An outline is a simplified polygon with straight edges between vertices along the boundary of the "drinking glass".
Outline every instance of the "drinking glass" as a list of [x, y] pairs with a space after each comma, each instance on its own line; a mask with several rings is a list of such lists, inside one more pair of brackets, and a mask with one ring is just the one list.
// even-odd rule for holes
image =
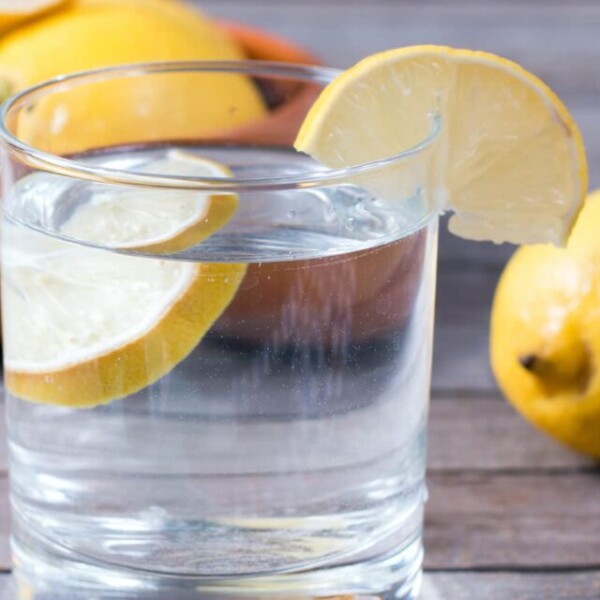
[[[308, 110], [337, 70], [261, 62], [134, 64], [67, 76], [34, 87], [10, 99], [2, 109], [3, 258], [3, 329], [15, 580], [22, 598], [318, 598], [344, 595], [402, 599], [417, 598], [421, 573], [426, 431], [430, 377], [437, 235], [437, 118], [426, 115], [414, 145], [380, 161], [331, 170], [293, 149], [293, 141]], [[203, 213], [195, 219], [182, 216], [190, 205]]]

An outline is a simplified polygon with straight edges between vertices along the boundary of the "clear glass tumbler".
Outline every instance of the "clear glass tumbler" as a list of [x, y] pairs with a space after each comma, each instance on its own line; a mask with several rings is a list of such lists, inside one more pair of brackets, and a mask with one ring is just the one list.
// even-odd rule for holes
[[363, 596], [386, 598], [417, 598], [421, 572], [426, 426], [430, 379], [436, 252], [436, 121], [424, 114], [422, 138], [394, 157], [346, 169], [330, 170], [292, 149], [301, 122], [323, 87], [337, 74], [335, 70], [254, 62], [133, 65], [68, 76], [37, 86], [11, 99], [2, 109], [3, 166], [2, 301], [12, 513], [12, 544], [17, 585], [23, 598], [231, 598]]

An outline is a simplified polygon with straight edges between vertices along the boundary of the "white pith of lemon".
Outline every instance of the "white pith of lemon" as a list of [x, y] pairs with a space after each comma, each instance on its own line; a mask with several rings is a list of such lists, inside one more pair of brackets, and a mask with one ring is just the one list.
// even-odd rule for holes
[[[194, 349], [231, 301], [245, 273], [245, 264], [200, 263], [131, 256], [60, 240], [7, 221], [4, 225], [3, 284], [5, 384], [9, 392], [22, 399], [68, 407], [91, 407], [133, 394], [151, 384], [169, 372]], [[84, 224], [92, 215], [80, 220], [76, 210], [71, 219]], [[81, 239], [82, 234], [73, 226], [70, 233]], [[171, 228], [171, 234], [176, 236], [180, 228]], [[161, 243], [169, 242], [161, 235]]]
[[[326, 88], [308, 114], [295, 142], [295, 147], [330, 167], [348, 167], [386, 158], [413, 147], [426, 138], [430, 128], [429, 113], [438, 112], [444, 123], [436, 143], [443, 158], [438, 163], [442, 184], [439, 196], [447, 199], [447, 207], [454, 211], [449, 228], [461, 237], [499, 242], [528, 243], [547, 242], [564, 243], [582, 206], [587, 188], [587, 165], [581, 134], [562, 102], [542, 81], [513, 62], [488, 53], [434, 46], [416, 46], [393, 50], [370, 56], [342, 74]], [[391, 176], [385, 184], [391, 198], [402, 182]], [[377, 194], [382, 192], [382, 183], [377, 181]]]
[[[165, 254], [176, 252], [192, 247], [222, 228], [235, 214], [238, 203], [237, 194], [160, 189], [150, 190], [137, 187], [123, 188], [117, 192], [113, 187], [105, 189], [99, 188], [86, 203], [80, 206], [71, 217], [61, 226], [60, 231], [64, 235], [87, 242], [97, 243], [110, 248]], [[182, 150], [170, 150], [164, 159], [152, 161], [135, 169], [139, 172], [158, 174], [167, 176], [228, 178], [233, 175], [227, 167], [209, 159]]]

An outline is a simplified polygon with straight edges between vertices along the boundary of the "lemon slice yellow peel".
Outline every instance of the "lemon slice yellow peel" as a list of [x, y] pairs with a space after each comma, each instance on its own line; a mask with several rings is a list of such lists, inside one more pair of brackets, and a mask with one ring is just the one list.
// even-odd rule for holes
[[[43, 235], [20, 225], [7, 222], [4, 227], [3, 279], [4, 333], [5, 381], [8, 392], [22, 399], [68, 407], [93, 407], [138, 392], [167, 374], [194, 349], [232, 300], [245, 274], [246, 264], [198, 263], [118, 254], [110, 250], [92, 248]], [[143, 198], [144, 190], [133, 188], [138, 194], [128, 206], [129, 225], [137, 218], [140, 232], [138, 244], [165, 250], [171, 243], [179, 247], [184, 243], [196, 243], [221, 227], [232, 215], [237, 202], [235, 195], [226, 195], [227, 211], [212, 215], [214, 198], [186, 192], [183, 198], [176, 197], [179, 191], [167, 192], [163, 199], [167, 215], [177, 202], [190, 203], [186, 208], [193, 213], [197, 202], [209, 209], [201, 214], [211, 216], [210, 226], [197, 219], [182, 228], [175, 218], [166, 218], [167, 229], [143, 228], [143, 222], [160, 201], [160, 197]], [[90, 220], [96, 222], [98, 236], [108, 236], [111, 226], [115, 228], [113, 241], [127, 235], [131, 247], [136, 244], [118, 219], [111, 219], [111, 199], [103, 198], [100, 209], [90, 209], [93, 200], [79, 207], [67, 222], [73, 221], [66, 229], [71, 236], [85, 240], [90, 234]], [[181, 174], [181, 167], [206, 174], [209, 165], [212, 173], [227, 173], [226, 167], [201, 158], [182, 157], [169, 155], [169, 165]], [[148, 230], [155, 245], [148, 245]], [[156, 167], [163, 173], [167, 164]]]
[[[579, 129], [562, 102], [542, 81], [515, 63], [489, 53], [435, 46], [414, 46], [387, 51], [368, 57], [336, 78], [325, 90], [309, 112], [295, 142], [295, 147], [330, 167], [346, 167], [389, 157], [414, 146], [427, 137], [430, 128], [429, 113], [438, 111], [444, 124], [437, 142], [444, 152], [443, 193], [453, 214], [449, 228], [461, 237], [499, 242], [527, 243], [548, 242], [563, 245], [583, 204], [588, 184], [585, 150]], [[391, 196], [398, 183], [391, 178], [388, 184]]]

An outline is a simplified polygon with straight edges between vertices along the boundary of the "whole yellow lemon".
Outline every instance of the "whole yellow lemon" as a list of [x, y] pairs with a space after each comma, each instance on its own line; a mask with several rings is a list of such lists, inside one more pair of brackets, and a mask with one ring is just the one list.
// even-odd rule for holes
[[[28, 143], [49, 152], [68, 153], [122, 143], [137, 143], [165, 139], [174, 140], [217, 136], [225, 130], [247, 124], [264, 114], [264, 105], [257, 89], [248, 78], [226, 74], [158, 75], [142, 78], [126, 78], [83, 86], [51, 95], [37, 102], [21, 115], [16, 133]], [[240, 59], [244, 54], [219, 27], [196, 10], [175, 0], [79, 0], [41, 18], [18, 27], [0, 38], [0, 88], [13, 92], [55, 76], [94, 68], [135, 62]]]
[[511, 258], [500, 280], [493, 303], [491, 323], [491, 361], [494, 374], [507, 399], [533, 424], [567, 445], [594, 458], [600, 458], [600, 190], [589, 195], [565, 249], [545, 245], [522, 247]]
[[243, 58], [242, 50], [214, 23], [199, 11], [174, 0], [78, 0], [46, 16], [24, 24], [0, 38], [0, 78], [9, 82], [13, 92], [59, 75], [106, 66], [147, 61], [180, 60], [233, 60]]

